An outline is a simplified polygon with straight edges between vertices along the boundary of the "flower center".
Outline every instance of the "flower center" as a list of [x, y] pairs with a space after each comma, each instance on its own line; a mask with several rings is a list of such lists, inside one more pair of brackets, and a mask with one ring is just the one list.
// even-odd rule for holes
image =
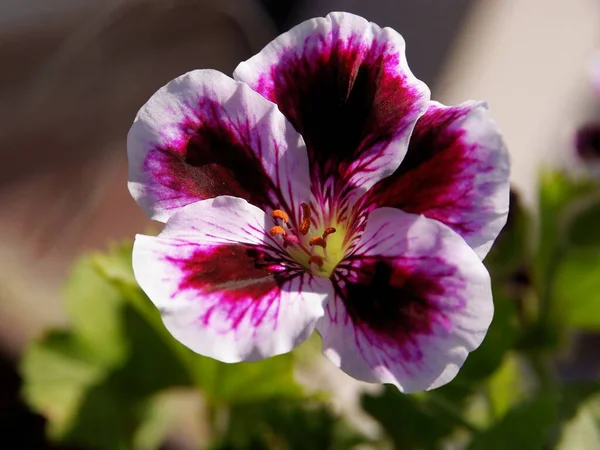
[[311, 219], [311, 210], [308, 204], [301, 203], [302, 212], [300, 222], [296, 229], [291, 225], [288, 214], [281, 210], [273, 210], [272, 216], [276, 223], [270, 230], [271, 236], [278, 236], [282, 241], [283, 246], [291, 257], [314, 274], [323, 277], [329, 277], [335, 268], [345, 255], [346, 247], [344, 241], [346, 230], [345, 224], [326, 224], [315, 225]]

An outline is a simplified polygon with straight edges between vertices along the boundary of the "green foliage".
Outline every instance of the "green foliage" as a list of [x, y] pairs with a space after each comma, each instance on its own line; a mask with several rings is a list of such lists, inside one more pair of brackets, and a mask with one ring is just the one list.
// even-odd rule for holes
[[575, 402], [572, 402], [573, 398], [573, 389], [566, 389], [567, 392], [566, 399], [563, 399], [563, 403], [572, 403], [570, 409], [566, 404], [564, 409], [571, 414], [565, 414], [563, 418], [564, 424], [561, 430], [561, 434], [556, 445], [556, 450], [569, 450], [573, 449], [584, 450], [592, 450], [600, 448], [600, 399], [600, 386], [596, 385], [577, 386]]
[[557, 267], [553, 293], [554, 311], [555, 315], [559, 317], [562, 324], [591, 331], [600, 330], [600, 249], [590, 247], [586, 248], [573, 248], [566, 251]]
[[519, 404], [508, 412], [498, 423], [475, 436], [467, 450], [504, 450], [508, 448], [516, 450], [541, 450], [549, 437], [550, 429], [556, 419], [556, 402], [554, 396], [548, 393], [542, 392], [531, 399]]
[[217, 448], [254, 449], [269, 449], [273, 448], [289, 450], [318, 449], [347, 450], [369, 442], [365, 437], [355, 431], [344, 421], [332, 413], [330, 409], [325, 404], [318, 404], [313, 401], [277, 401], [263, 401], [248, 404], [238, 405], [231, 410], [231, 417], [228, 428], [225, 432], [223, 438], [218, 444]]
[[364, 395], [362, 403], [363, 409], [379, 422], [396, 449], [417, 450], [426, 450], [438, 448], [440, 440], [450, 435], [456, 427], [464, 426], [464, 422], [456, 415], [451, 406], [451, 410], [438, 393], [432, 392], [424, 396], [414, 394], [410, 395], [401, 394], [395, 387], [387, 386], [380, 395]]

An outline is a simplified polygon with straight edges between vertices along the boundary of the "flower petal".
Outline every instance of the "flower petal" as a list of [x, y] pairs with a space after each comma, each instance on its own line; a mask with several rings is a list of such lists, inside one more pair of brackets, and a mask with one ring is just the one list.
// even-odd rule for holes
[[427, 86], [412, 75], [406, 61], [404, 39], [391, 28], [382, 28], [356, 15], [345, 13], [331, 13], [327, 17], [308, 20], [282, 35], [269, 44], [257, 55], [239, 65], [234, 72], [234, 78], [244, 81], [266, 98], [274, 102], [304, 137], [308, 149], [313, 183], [320, 183], [322, 196], [330, 196], [332, 191], [337, 194], [350, 195], [345, 190], [349, 188], [363, 193], [379, 180], [391, 174], [398, 166], [405, 155], [410, 135], [417, 119], [425, 111], [430, 94]]
[[142, 288], [160, 311], [165, 325], [174, 337], [195, 352], [226, 362], [248, 361], [261, 359], [289, 351], [312, 334], [317, 319], [323, 315], [323, 302], [332, 291], [331, 280], [313, 277], [280, 257], [278, 247], [271, 237], [264, 234], [264, 227], [272, 226], [272, 219], [254, 206], [241, 199], [232, 197], [219, 197], [187, 205], [170, 218], [163, 233], [157, 237], [137, 235], [133, 252], [133, 265], [136, 278]]
[[408, 152], [402, 163], [393, 175], [377, 184], [363, 199], [366, 209], [387, 206], [399, 208], [406, 212], [423, 215], [446, 224], [462, 236], [481, 258], [487, 254], [506, 221], [509, 204], [509, 157], [499, 132], [489, 117], [485, 103], [467, 102], [455, 107], [447, 107], [432, 101], [427, 111], [419, 120], [412, 135]]
[[150, 217], [164, 222], [179, 208], [193, 202], [222, 195], [232, 195], [243, 198], [263, 209], [283, 208], [289, 211], [296, 211], [301, 201], [308, 201], [310, 194], [308, 160], [302, 138], [274, 105], [267, 101], [247, 86], [213, 70], [196, 70], [177, 78], [158, 90], [140, 110], [128, 134], [129, 188], [133, 196]]
[[439, 222], [391, 208], [380, 208], [371, 213], [363, 236], [354, 253], [337, 268], [333, 279], [337, 295], [328, 302], [325, 316], [317, 323], [317, 329], [323, 338], [324, 354], [335, 364], [350, 375], [360, 380], [395, 384], [404, 392], [434, 389], [452, 380], [470, 352], [480, 345], [492, 320], [493, 308], [490, 278], [480, 259], [458, 234]]

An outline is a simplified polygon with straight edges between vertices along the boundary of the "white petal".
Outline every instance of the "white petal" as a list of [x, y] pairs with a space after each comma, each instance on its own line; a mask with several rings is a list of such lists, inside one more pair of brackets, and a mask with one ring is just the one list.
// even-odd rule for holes
[[332, 292], [331, 281], [323, 278], [315, 278], [282, 258], [281, 250], [263, 230], [273, 225], [271, 218], [245, 200], [229, 197], [218, 197], [186, 206], [169, 219], [164, 232], [157, 237], [137, 235], [133, 252], [133, 264], [135, 276], [142, 288], [161, 313], [165, 326], [176, 339], [197, 353], [226, 362], [249, 361], [265, 358], [287, 352], [310, 336], [318, 319], [323, 313], [323, 302]]
[[354, 196], [366, 192], [373, 184], [392, 173], [399, 165], [406, 152], [410, 135], [417, 120], [426, 109], [430, 94], [426, 85], [415, 78], [407, 66], [404, 39], [391, 28], [382, 28], [358, 16], [349, 13], [335, 12], [324, 18], [317, 18], [306, 21], [275, 39], [259, 53], [236, 68], [234, 78], [243, 81], [277, 105], [304, 138], [307, 145], [313, 182], [320, 181], [320, 189], [312, 189], [325, 197], [333, 190], [338, 195]]
[[490, 278], [480, 259], [459, 235], [439, 222], [391, 208], [382, 208], [373, 211], [369, 217], [366, 229], [354, 253], [337, 268], [335, 278], [336, 296], [327, 303], [325, 315], [316, 326], [323, 339], [324, 354], [335, 364], [351, 376], [364, 381], [396, 384], [404, 393], [436, 388], [452, 380], [470, 352], [477, 348], [485, 336], [493, 315], [493, 305]]
[[364, 198], [362, 208], [394, 207], [413, 214], [421, 214], [446, 224], [463, 237], [483, 260], [506, 222], [509, 208], [509, 156], [497, 127], [490, 118], [485, 104], [478, 102], [466, 102], [457, 106], [447, 107], [432, 101], [427, 111], [419, 120], [412, 135], [407, 155], [395, 173], [376, 185]]
[[267, 101], [247, 86], [213, 70], [195, 70], [179, 77], [158, 90], [140, 110], [128, 134], [129, 188], [134, 198], [152, 219], [164, 221], [180, 208], [196, 201], [223, 195], [240, 197], [263, 209], [284, 209], [289, 212], [298, 210], [300, 202], [306, 202], [311, 197], [307, 155], [302, 138], [273, 104]]

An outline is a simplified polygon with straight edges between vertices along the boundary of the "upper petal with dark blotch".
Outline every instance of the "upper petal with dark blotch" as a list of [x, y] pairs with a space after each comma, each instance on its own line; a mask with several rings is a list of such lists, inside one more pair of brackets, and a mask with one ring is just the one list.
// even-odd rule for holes
[[324, 353], [332, 362], [353, 377], [367, 382], [392, 383], [404, 392], [410, 392], [432, 389], [452, 380], [470, 352], [480, 345], [492, 320], [493, 308], [490, 278], [480, 259], [461, 237], [441, 223], [392, 208], [380, 208], [371, 213], [364, 233], [353, 254], [338, 266], [333, 277], [336, 295], [329, 300], [324, 317], [317, 324], [317, 329], [322, 336]]
[[362, 201], [365, 209], [387, 206], [399, 208], [406, 212], [424, 215], [448, 225], [465, 239], [470, 246], [483, 258], [487, 253], [506, 221], [509, 204], [509, 157], [501, 136], [489, 116], [485, 103], [469, 102], [453, 107], [448, 107], [432, 102], [427, 111], [418, 121], [410, 141], [408, 153], [400, 166], [393, 175], [376, 184]]
[[175, 79], [155, 93], [139, 112], [129, 132], [127, 144], [129, 161], [129, 187], [133, 196], [150, 217], [164, 222], [179, 208], [193, 202], [222, 195], [231, 195], [243, 198], [263, 209], [283, 208], [290, 212], [298, 210], [300, 202], [309, 200], [310, 195], [308, 160], [302, 138], [273, 104], [267, 101], [247, 86], [213, 70], [195, 70]]
[[187, 205], [170, 218], [163, 232], [157, 237], [137, 235], [133, 251], [133, 267], [137, 281], [161, 313], [164, 324], [174, 337], [195, 352], [226, 362], [248, 361], [260, 359], [287, 352], [304, 340], [313, 332], [316, 322], [323, 313], [323, 302], [332, 291], [331, 281], [324, 278], [316, 278], [302, 270], [284, 253], [279, 244], [264, 231], [274, 225], [273, 220], [257, 208], [239, 198], [224, 196]]
[[429, 89], [412, 75], [406, 61], [404, 39], [391, 28], [382, 28], [358, 16], [346, 13], [331, 13], [327, 17], [308, 20], [275, 39], [254, 57], [240, 64], [234, 72], [234, 78], [245, 82], [268, 99], [274, 102], [303, 136], [308, 148], [313, 184], [319, 184], [322, 189], [313, 189], [324, 196], [348, 194], [348, 190], [358, 189], [358, 193], [364, 192], [380, 179], [391, 174], [399, 165], [406, 152], [409, 137], [417, 119], [425, 111], [429, 97]]

